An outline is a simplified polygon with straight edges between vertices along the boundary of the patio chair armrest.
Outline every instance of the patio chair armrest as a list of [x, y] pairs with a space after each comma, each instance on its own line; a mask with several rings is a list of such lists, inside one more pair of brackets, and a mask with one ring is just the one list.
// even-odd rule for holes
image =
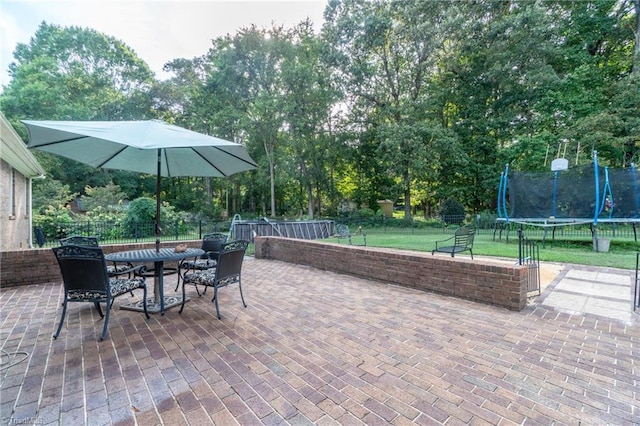
[[108, 272], [110, 276], [115, 277], [122, 275], [128, 275], [132, 273], [134, 268], [133, 264], [129, 262], [124, 263], [122, 262], [117, 262], [108, 262]]
[[140, 277], [145, 277], [146, 271], [147, 273], [147, 269], [145, 265], [140, 265], [136, 266], [133, 266], [125, 271], [122, 272], [122, 274], [129, 273], [133, 274], [133, 276]]
[[[217, 259], [217, 253], [213, 252], [205, 252], [205, 254], [201, 256], [186, 258], [180, 261], [178, 265], [179, 274], [180, 273], [184, 276], [185, 274], [194, 273], [197, 271], [214, 267]], [[214, 254], [215, 256], [210, 255]]]
[[453, 236], [444, 240], [440, 240], [435, 242], [436, 246], [436, 251], [438, 248], [438, 243], [440, 243], [442, 247], [442, 243], [444, 243], [452, 240], [456, 237]]
[[202, 259], [205, 259], [216, 260], [219, 254], [219, 251], [206, 251], [204, 255], [201, 256]]

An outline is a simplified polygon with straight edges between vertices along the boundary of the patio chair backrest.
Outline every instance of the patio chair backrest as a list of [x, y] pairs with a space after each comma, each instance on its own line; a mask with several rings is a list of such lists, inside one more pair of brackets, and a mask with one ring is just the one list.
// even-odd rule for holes
[[248, 245], [247, 241], [238, 240], [226, 243], [222, 246], [218, 259], [216, 270], [216, 282], [239, 279], [241, 272], [244, 256]]
[[36, 241], [39, 247], [43, 247], [46, 242], [46, 238], [43, 231], [41, 227], [35, 227], [34, 230]]
[[335, 235], [339, 238], [348, 238], [351, 234], [348, 226], [344, 224], [336, 224], [335, 227]]
[[83, 292], [88, 295], [94, 292], [104, 297], [108, 297], [109, 279], [104, 254], [101, 248], [76, 245], [65, 245], [67, 246], [56, 247], [52, 249], [54, 252], [58, 262], [66, 291], [70, 291]]
[[223, 233], [213, 233], [204, 235], [201, 248], [205, 251], [205, 256], [202, 257], [216, 259], [218, 254], [221, 250], [222, 247], [227, 240], [227, 235]]
[[99, 246], [97, 237], [91, 236], [83, 236], [75, 235], [66, 238], [60, 239], [59, 242], [61, 246], [74, 245], [89, 247], [97, 247]]
[[466, 225], [456, 230], [455, 235], [455, 245], [457, 246], [472, 247], [473, 245], [475, 233], [475, 227], [470, 225]]

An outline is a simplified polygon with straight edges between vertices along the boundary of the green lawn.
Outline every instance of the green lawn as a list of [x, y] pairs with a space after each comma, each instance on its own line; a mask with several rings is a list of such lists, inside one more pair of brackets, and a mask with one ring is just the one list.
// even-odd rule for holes
[[[574, 238], [554, 241], [547, 239], [544, 249], [539, 239], [538, 243], [541, 261], [578, 264], [629, 269], [635, 269], [636, 263], [636, 254], [640, 249], [640, 245], [631, 239], [612, 239], [610, 246], [610, 251], [606, 253], [594, 252], [591, 240]], [[429, 232], [419, 231], [414, 234], [409, 230], [387, 228], [386, 230], [380, 229], [365, 229], [367, 236], [367, 245], [374, 247], [384, 247], [431, 252], [435, 245], [435, 241], [447, 238], [450, 234], [443, 234], [437, 231]], [[505, 237], [500, 241], [493, 241], [493, 233], [489, 231], [483, 231], [476, 235], [473, 248], [474, 255], [479, 255], [518, 259], [518, 242], [516, 233], [512, 233], [507, 244]], [[342, 240], [340, 244], [347, 244], [347, 240]], [[362, 237], [354, 237], [354, 241]], [[468, 252], [462, 255], [468, 257]]]

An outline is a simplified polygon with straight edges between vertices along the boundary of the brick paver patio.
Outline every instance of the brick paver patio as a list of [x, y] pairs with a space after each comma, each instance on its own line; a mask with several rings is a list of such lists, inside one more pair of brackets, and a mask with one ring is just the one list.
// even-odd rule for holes
[[[621, 425], [640, 424], [640, 321], [625, 322], [590, 314], [568, 314], [534, 303], [522, 313], [275, 261], [247, 259], [242, 280], [248, 308], [242, 308], [237, 288], [224, 288], [220, 293], [222, 320], [217, 320], [209, 291], [202, 299], [190, 288], [191, 299], [181, 316], [176, 307], [147, 321], [141, 313], [116, 309], [112, 313], [107, 340], [99, 342], [102, 323], [91, 304], [71, 304], [60, 338], [51, 340], [60, 315], [61, 285], [51, 283], [1, 290], [0, 344], [3, 350], [0, 392], [2, 424], [120, 425], [347, 424], [466, 424]], [[175, 276], [164, 287], [172, 294]], [[126, 295], [115, 303], [128, 302]]]

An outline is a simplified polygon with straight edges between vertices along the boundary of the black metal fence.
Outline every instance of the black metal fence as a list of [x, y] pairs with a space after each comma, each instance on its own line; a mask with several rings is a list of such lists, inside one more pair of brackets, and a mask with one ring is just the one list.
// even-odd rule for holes
[[[498, 230], [494, 217], [485, 215], [459, 217], [455, 220], [425, 219], [421, 218], [410, 220], [377, 216], [371, 217], [349, 217], [321, 218], [320, 221], [330, 221], [336, 224], [345, 224], [354, 229], [360, 227], [365, 230], [377, 229], [383, 232], [423, 235], [434, 234], [452, 234], [461, 224], [472, 223], [476, 226], [476, 234], [493, 235], [495, 240], [505, 238], [509, 235], [515, 238], [518, 230], [524, 230], [529, 240], [542, 239], [546, 230], [535, 226], [510, 224]], [[155, 226], [153, 221], [126, 223], [111, 221], [86, 220], [70, 222], [49, 222], [38, 225], [33, 236], [40, 246], [55, 246], [58, 240], [72, 235], [95, 236], [104, 244], [115, 243], [130, 243], [155, 241]], [[205, 233], [216, 232], [230, 232], [232, 220], [208, 221], [203, 220], [193, 221], [176, 220], [170, 223], [162, 223], [161, 241], [199, 240]], [[600, 224], [598, 228], [598, 237], [605, 238], [635, 239], [635, 230], [632, 224]], [[592, 233], [588, 224], [555, 229], [553, 236], [549, 235], [547, 240], [554, 239], [562, 240], [569, 239], [591, 239]], [[263, 221], [269, 224], [269, 220], [258, 219], [253, 222]], [[290, 221], [295, 224], [302, 221]]]
[[[39, 247], [50, 247], [58, 245], [58, 240], [72, 235], [91, 236], [97, 237], [101, 244], [150, 242], [155, 240], [155, 222], [151, 221], [125, 224], [113, 221], [74, 221], [76, 222], [53, 223], [34, 228], [34, 239]], [[187, 221], [179, 220], [174, 222], [161, 224], [161, 241], [200, 240], [206, 233], [217, 232], [229, 232], [232, 221]]]
[[[162, 233], [160, 237], [161, 241], [201, 240], [205, 234], [215, 232], [229, 233], [232, 238], [248, 240], [252, 242], [255, 235], [269, 236], [274, 235], [297, 238], [310, 239], [327, 238], [333, 235], [333, 220], [304, 221], [271, 221], [264, 218], [258, 220], [192, 221], [194, 222], [180, 221], [161, 224]], [[97, 237], [100, 244], [150, 242], [155, 240], [155, 222], [150, 221], [125, 224], [119, 222], [103, 221], [78, 221], [67, 223], [59, 223], [45, 228], [39, 227], [34, 228], [34, 238], [40, 247], [49, 247], [58, 245], [59, 240], [73, 235]]]
[[518, 258], [518, 264], [526, 266], [527, 270], [527, 291], [528, 295], [540, 295], [540, 264], [539, 247], [537, 243], [529, 240], [524, 237], [523, 229], [519, 229], [518, 232], [519, 249]]
[[[374, 228], [386, 231], [416, 234], [430, 234], [437, 233], [450, 234], [462, 224], [473, 224], [476, 228], [476, 235], [493, 235], [494, 239], [518, 238], [517, 233], [521, 228], [530, 240], [562, 241], [571, 240], [591, 240], [593, 236], [593, 231], [590, 224], [570, 225], [548, 228], [527, 224], [496, 222], [494, 215], [481, 214], [462, 216], [455, 220], [446, 220], [438, 218], [430, 219], [419, 218], [411, 220], [406, 220], [398, 218], [388, 218], [377, 216], [368, 218], [350, 217], [342, 217], [334, 218], [336, 223], [344, 223], [355, 229], [359, 226], [366, 230]], [[599, 238], [636, 240], [636, 225], [632, 223], [598, 223], [597, 232]]]

